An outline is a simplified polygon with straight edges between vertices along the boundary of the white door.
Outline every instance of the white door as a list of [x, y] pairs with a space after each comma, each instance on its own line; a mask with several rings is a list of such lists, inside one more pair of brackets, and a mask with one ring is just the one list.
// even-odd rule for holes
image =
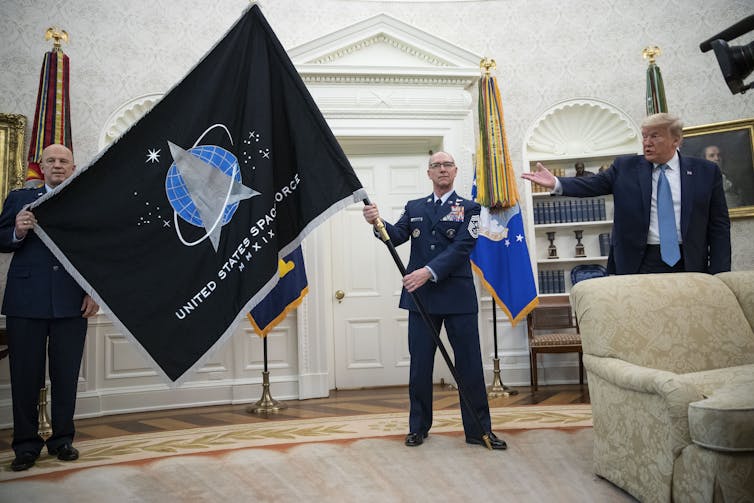
[[[341, 389], [408, 384], [409, 356], [407, 338], [407, 311], [398, 308], [401, 285], [400, 273], [385, 245], [374, 236], [362, 216], [363, 203], [350, 206], [332, 218], [333, 289], [343, 291], [343, 298], [339, 302], [333, 295], [334, 309], [334, 335], [335, 381], [337, 389]], [[399, 218], [406, 201], [428, 194], [432, 189], [426, 174], [427, 154], [414, 155], [353, 155], [349, 157], [356, 173], [373, 202], [377, 203], [381, 214], [387, 221], [394, 222]], [[405, 266], [408, 262], [409, 242], [397, 248]]]

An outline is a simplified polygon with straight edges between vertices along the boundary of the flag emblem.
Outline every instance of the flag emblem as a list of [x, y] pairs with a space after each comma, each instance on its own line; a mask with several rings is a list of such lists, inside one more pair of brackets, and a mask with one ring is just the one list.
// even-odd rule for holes
[[[196, 146], [187, 151], [171, 142], [167, 142], [174, 161], [168, 170], [165, 184], [168, 201], [174, 212], [175, 230], [184, 246], [194, 246], [208, 238], [217, 252], [222, 226], [228, 223], [237, 209], [239, 201], [259, 195], [257, 191], [243, 185], [238, 161], [235, 155], [219, 146], [213, 145]], [[188, 242], [183, 238], [177, 217], [194, 226], [205, 229], [204, 235], [192, 242]]]

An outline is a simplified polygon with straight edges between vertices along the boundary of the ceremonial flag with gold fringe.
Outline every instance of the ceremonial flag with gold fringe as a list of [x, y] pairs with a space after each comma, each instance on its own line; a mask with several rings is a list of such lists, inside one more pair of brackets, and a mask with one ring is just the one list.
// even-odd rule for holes
[[471, 255], [472, 267], [479, 276], [485, 289], [489, 291], [495, 302], [506, 314], [513, 326], [523, 319], [538, 303], [536, 288], [526, 241], [515, 176], [508, 149], [504, 128], [502, 101], [495, 77], [486, 72], [479, 81], [479, 139], [477, 147], [475, 181], [472, 191], [473, 198], [482, 205], [477, 243]]
[[308, 292], [308, 285], [304, 263], [302, 250], [300, 246], [283, 259], [279, 260], [278, 269], [279, 281], [273, 290], [258, 304], [252, 309], [248, 316], [254, 330], [260, 337], [265, 337], [292, 311], [301, 303]]
[[55, 45], [53, 49], [45, 54], [39, 80], [39, 85], [33, 125], [31, 134], [26, 181], [26, 186], [41, 186], [45, 181], [39, 165], [43, 149], [52, 144], [61, 144], [73, 150], [72, 144], [69, 94], [69, 58], [63, 52], [59, 44], [59, 38], [67, 39], [67, 33], [54, 31], [51, 27], [48, 31], [47, 38], [55, 38]]
[[480, 80], [478, 102], [479, 128], [480, 134], [477, 146], [476, 166], [477, 188], [477, 200], [483, 207], [494, 208], [510, 208], [518, 203], [518, 193], [515, 176], [504, 131], [504, 126], [502, 102], [495, 77], [485, 73]]

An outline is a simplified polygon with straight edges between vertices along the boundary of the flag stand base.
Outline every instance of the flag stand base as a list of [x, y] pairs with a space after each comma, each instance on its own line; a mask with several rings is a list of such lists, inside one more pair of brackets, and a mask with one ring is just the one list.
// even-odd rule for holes
[[286, 408], [287, 406], [281, 402], [273, 399], [270, 393], [269, 372], [267, 371], [263, 371], [263, 390], [262, 397], [254, 404], [247, 407], [247, 412], [257, 414], [274, 413]]
[[493, 383], [488, 388], [488, 398], [506, 397], [510, 396], [517, 395], [519, 391], [514, 390], [503, 384], [500, 375], [500, 367], [499, 358], [494, 358], [493, 361], [494, 365], [493, 376]]

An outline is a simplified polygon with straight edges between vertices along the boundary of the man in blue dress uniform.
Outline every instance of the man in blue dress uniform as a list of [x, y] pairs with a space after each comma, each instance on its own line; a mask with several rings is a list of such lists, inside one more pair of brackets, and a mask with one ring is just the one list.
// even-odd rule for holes
[[[73, 418], [74, 414], [78, 379], [87, 328], [87, 318], [95, 315], [99, 308], [95, 301], [83, 291], [33, 231], [36, 221], [34, 214], [25, 207], [72, 175], [75, 168], [72, 152], [63, 145], [52, 144], [43, 150], [40, 166], [44, 175], [45, 186], [37, 189], [23, 189], [10, 192], [5, 202], [0, 219], [0, 252], [14, 252], [9, 268], [2, 308], [7, 324], [13, 415], [13, 447], [16, 456], [10, 466], [13, 471], [23, 471], [33, 466], [45, 444], [49, 453], [64, 462], [78, 459], [78, 450], [72, 446], [75, 431]], [[45, 384], [45, 350], [49, 356], [49, 372], [52, 400], [51, 414], [52, 436], [45, 441], [38, 434], [37, 402], [40, 390]]]
[[[444, 324], [455, 358], [455, 365], [464, 387], [463, 392], [474, 410], [470, 411], [461, 400], [462, 419], [467, 443], [484, 445], [482, 438], [487, 433], [493, 449], [506, 449], [506, 443], [491, 432], [491, 424], [482, 365], [478, 328], [478, 306], [469, 257], [478, 236], [480, 205], [458, 196], [453, 188], [457, 170], [453, 157], [446, 152], [437, 152], [430, 157], [427, 173], [433, 185], [433, 194], [407, 203], [401, 217], [395, 224], [385, 223], [390, 240], [397, 246], [411, 239], [411, 250], [399, 306], [409, 311], [408, 326], [409, 348], [411, 358], [409, 387], [410, 401], [409, 432], [404, 442], [408, 447], [422, 445], [432, 425], [432, 379], [434, 358], [437, 347], [431, 331], [423, 319], [410, 293], [419, 297], [434, 325], [439, 328]], [[380, 217], [376, 204], [364, 206], [363, 214], [366, 221], [372, 225]], [[474, 415], [478, 417], [484, 431], [479, 431]]]

